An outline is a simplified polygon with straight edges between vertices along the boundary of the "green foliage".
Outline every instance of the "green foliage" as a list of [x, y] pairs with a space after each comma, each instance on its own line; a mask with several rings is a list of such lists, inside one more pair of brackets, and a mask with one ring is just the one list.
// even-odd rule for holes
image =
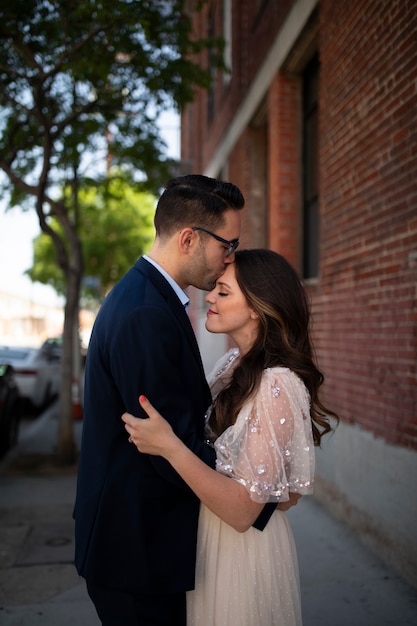
[[[90, 265], [90, 260], [82, 257], [90, 252], [85, 239], [81, 248], [78, 233], [80, 222], [80, 202], [86, 203], [90, 184], [97, 200], [97, 189], [116, 172], [135, 183], [137, 189], [157, 193], [164, 182], [175, 174], [174, 163], [165, 156], [166, 147], [160, 136], [157, 119], [162, 110], [172, 107], [179, 109], [192, 99], [195, 87], [207, 87], [210, 83], [210, 72], [198, 63], [203, 50], [219, 56], [223, 43], [217, 39], [193, 40], [191, 32], [190, 11], [200, 10], [205, 1], [174, 0], [1, 0], [0, 9], [0, 167], [4, 174], [0, 181], [0, 197], [23, 209], [36, 208], [41, 228], [51, 239], [55, 248], [41, 254], [45, 267], [40, 262], [29, 275], [55, 285], [60, 293], [67, 286], [74, 301], [84, 263]], [[109, 275], [118, 274], [115, 261]], [[48, 246], [41, 237], [40, 247]], [[82, 199], [77, 196], [81, 188], [84, 195]], [[107, 280], [102, 275], [102, 284], [107, 285]], [[122, 203], [129, 205], [128, 197]]]
[[[165, 147], [155, 122], [161, 110], [174, 106], [180, 109], [192, 99], [195, 87], [208, 87], [210, 73], [195, 61], [198, 52], [207, 48], [218, 53], [223, 46], [220, 40], [194, 41], [191, 36], [191, 22], [184, 9], [185, 0], [2, 0], [0, 8], [0, 166], [6, 174], [12, 203], [22, 202], [22, 193], [36, 198], [56, 187], [62, 189], [68, 180], [97, 176], [97, 159], [101, 162], [100, 175], [104, 175], [106, 155], [110, 155], [113, 163], [155, 192], [169, 176], [172, 163], [164, 157]], [[196, 11], [197, 3], [187, 2], [187, 6]]]
[[[84, 260], [84, 280], [82, 284], [82, 295], [85, 300], [101, 300], [107, 292], [123, 275], [140, 255], [148, 251], [154, 239], [153, 219], [157, 198], [148, 192], [138, 192], [128, 183], [119, 178], [98, 186], [90, 186], [79, 191], [79, 209], [78, 232], [82, 245]], [[32, 280], [50, 285], [59, 293], [64, 294], [66, 290], [66, 278], [56, 262], [56, 253], [51, 238], [42, 233], [34, 240], [34, 266], [26, 272]], [[56, 218], [51, 218], [53, 228], [62, 234], [62, 230]]]
[[[172, 174], [172, 162], [164, 156], [165, 148], [156, 123], [160, 111], [175, 106], [179, 110], [192, 99], [195, 87], [209, 87], [211, 74], [198, 63], [203, 51], [209, 51], [211, 63], [221, 49], [220, 40], [192, 41], [191, 22], [185, 10], [196, 11], [202, 0], [0, 0], [0, 169], [3, 173], [0, 183], [0, 197], [11, 205], [36, 209], [41, 229], [50, 238], [41, 237], [36, 246], [32, 279], [52, 284], [66, 295], [62, 364], [63, 378], [58, 450], [62, 459], [73, 460], [71, 384], [74, 367], [74, 333], [78, 331], [78, 314], [82, 276], [100, 276], [103, 291], [116, 280], [129, 256], [129, 266], [148, 242], [148, 222], [133, 209], [142, 205], [127, 188], [122, 191], [109, 183], [107, 195], [104, 186], [115, 170], [139, 189], [156, 192]], [[127, 214], [121, 219], [121, 206]]]

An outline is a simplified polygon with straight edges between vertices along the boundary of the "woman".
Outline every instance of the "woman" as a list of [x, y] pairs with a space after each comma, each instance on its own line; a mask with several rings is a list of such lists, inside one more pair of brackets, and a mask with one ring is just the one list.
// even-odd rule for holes
[[321, 403], [318, 392], [324, 378], [314, 362], [309, 333], [309, 309], [305, 293], [297, 273], [281, 255], [267, 250], [246, 250], [235, 253], [235, 262], [229, 265], [205, 300], [210, 304], [205, 328], [214, 333], [227, 333], [238, 346], [220, 360], [209, 378], [213, 399], [207, 422], [208, 439], [216, 447], [217, 471], [210, 469], [191, 452], [143, 395], [139, 402], [151, 419], [142, 421], [126, 413], [122, 416], [131, 439], [141, 452], [162, 456], [168, 460], [201, 501], [195, 591], [187, 593], [187, 624], [199, 626], [228, 626], [233, 623], [245, 626], [298, 626], [302, 623], [297, 558], [292, 534], [284, 511], [276, 510], [262, 533], [251, 526], [267, 501], [288, 502], [291, 491], [300, 495], [311, 494], [314, 476], [314, 445], [319, 445], [322, 436], [331, 430], [328, 416], [338, 417]]

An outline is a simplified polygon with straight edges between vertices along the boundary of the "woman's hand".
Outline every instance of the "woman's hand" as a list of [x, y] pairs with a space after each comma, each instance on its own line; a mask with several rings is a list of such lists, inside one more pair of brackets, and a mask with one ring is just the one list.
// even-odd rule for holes
[[135, 444], [139, 451], [148, 454], [161, 456], [165, 458], [169, 458], [169, 453], [174, 450], [176, 446], [180, 441], [173, 431], [170, 425], [142, 394], [139, 398], [140, 405], [148, 415], [150, 419], [137, 418], [129, 413], [124, 413], [121, 418], [125, 423], [125, 427], [129, 435], [129, 441]]

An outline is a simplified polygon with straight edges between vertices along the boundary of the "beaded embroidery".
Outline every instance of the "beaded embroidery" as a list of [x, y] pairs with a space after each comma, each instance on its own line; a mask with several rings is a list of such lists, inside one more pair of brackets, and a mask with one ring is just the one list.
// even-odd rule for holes
[[[259, 502], [286, 500], [290, 490], [305, 494], [312, 492], [314, 472], [314, 450], [309, 412], [309, 394], [301, 380], [289, 368], [277, 367], [265, 369], [258, 394], [242, 407], [235, 424], [227, 429], [216, 441], [214, 445], [217, 454], [216, 469], [241, 483], [248, 491], [252, 499]], [[230, 379], [229, 368], [239, 354], [238, 350], [231, 350], [224, 358], [211, 377], [211, 382], [217, 394]]]
[[222, 367], [216, 372], [215, 378], [219, 378], [228, 368], [229, 366], [235, 359], [239, 354], [239, 353], [238, 349], [233, 349], [230, 353], [226, 361]]

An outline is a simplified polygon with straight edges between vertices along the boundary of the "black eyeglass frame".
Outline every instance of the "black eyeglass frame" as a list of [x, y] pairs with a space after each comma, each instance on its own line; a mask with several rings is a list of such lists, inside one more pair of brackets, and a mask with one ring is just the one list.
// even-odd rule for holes
[[218, 241], [228, 246], [229, 248], [226, 255], [228, 257], [232, 255], [235, 252], [239, 245], [239, 239], [227, 240], [206, 229], [202, 227], [192, 227], [192, 230], [197, 231], [202, 231], [208, 234], [214, 238]]

